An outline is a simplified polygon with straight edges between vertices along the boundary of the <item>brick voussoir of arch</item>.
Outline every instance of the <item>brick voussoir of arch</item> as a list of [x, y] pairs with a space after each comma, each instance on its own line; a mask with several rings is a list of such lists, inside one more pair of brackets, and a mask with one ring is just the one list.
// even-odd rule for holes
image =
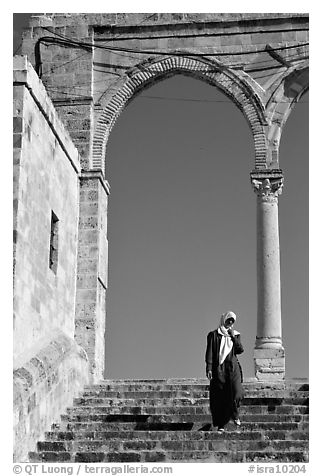
[[191, 74], [196, 73], [196, 76], [216, 86], [226, 94], [237, 106], [242, 112], [250, 126], [255, 140], [255, 167], [263, 166], [263, 155], [266, 150], [266, 141], [264, 127], [266, 123], [263, 104], [259, 95], [243, 72], [240, 76], [238, 72], [229, 70], [218, 62], [213, 62], [182, 56], [170, 56], [166, 58], [157, 58], [137, 65], [131, 72], [127, 72], [128, 78], [124, 84], [124, 78], [120, 78], [120, 88], [109, 101], [104, 108], [96, 124], [92, 147], [92, 167], [105, 170], [105, 153], [107, 138], [116, 120], [126, 105], [134, 96], [138, 92], [154, 80], [166, 74], [184, 73]]

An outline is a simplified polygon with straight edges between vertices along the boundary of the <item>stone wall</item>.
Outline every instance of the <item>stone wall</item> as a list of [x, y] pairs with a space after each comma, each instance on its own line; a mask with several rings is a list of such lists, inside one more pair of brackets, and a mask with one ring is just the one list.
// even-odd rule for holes
[[14, 266], [14, 349], [16, 436], [16, 457], [23, 457], [42, 432], [48, 429], [48, 422], [61, 412], [66, 404], [82, 387], [88, 379], [88, 365], [86, 353], [74, 343], [79, 209], [79, 179], [80, 169], [78, 152], [61, 122], [44, 87], [26, 57], [21, 56], [14, 58]]
[[[26, 352], [57, 328], [73, 339], [74, 333], [74, 326], [77, 250], [79, 207], [79, 170], [78, 153], [60, 122], [44, 88], [25, 58], [21, 57], [16, 61], [14, 76], [14, 86], [15, 162], [14, 166], [15, 186], [14, 206], [15, 214], [15, 274], [14, 333], [15, 337], [14, 358], [19, 362]], [[58, 218], [58, 264], [56, 272], [49, 268], [49, 260], [52, 210]]]

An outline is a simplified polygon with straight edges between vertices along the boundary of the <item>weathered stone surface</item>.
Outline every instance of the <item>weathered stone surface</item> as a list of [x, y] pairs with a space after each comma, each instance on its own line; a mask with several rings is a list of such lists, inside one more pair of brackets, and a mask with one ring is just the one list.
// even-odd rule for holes
[[[258, 390], [252, 382], [246, 383], [246, 393], [252, 390], [253, 396], [244, 398], [240, 412], [243, 427], [237, 429], [232, 422], [228, 424], [224, 435], [211, 430], [209, 404], [207, 398], [177, 397], [177, 392], [185, 393], [188, 381], [176, 379], [171, 385], [171, 379], [166, 381], [108, 381], [88, 388], [85, 395], [74, 400], [74, 406], [68, 409], [67, 415], [62, 415], [61, 423], [53, 425], [52, 431], [46, 433], [46, 440], [38, 442], [38, 452], [31, 455], [32, 461], [58, 461], [58, 455], [61, 451], [62, 458], [69, 457], [71, 462], [102, 461], [126, 462], [131, 461], [169, 461], [186, 462], [210, 461], [225, 462], [248, 461], [308, 461], [308, 405], [307, 388], [301, 383], [285, 383], [281, 391], [281, 383], [272, 385], [271, 396], [260, 397], [266, 384], [258, 384]], [[120, 392], [118, 396], [100, 398], [103, 404], [97, 405], [97, 391], [114, 394], [112, 388], [131, 388], [131, 400]], [[193, 391], [198, 392], [198, 387], [208, 387], [195, 379], [192, 382]], [[167, 394], [169, 398], [160, 397], [165, 392], [162, 387], [168, 387]], [[274, 392], [280, 391], [281, 398], [274, 397]], [[142, 401], [142, 394], [146, 395]], [[153, 401], [153, 405], [146, 404]]]
[[284, 358], [285, 354], [285, 353], [284, 349], [255, 349], [254, 352], [254, 358], [259, 359], [266, 359], [270, 360], [271, 359], [275, 359]]
[[[15, 261], [14, 286], [15, 290], [14, 311], [14, 361], [23, 362], [25, 352], [36, 345], [41, 345], [41, 341], [48, 338], [52, 329], [59, 328], [72, 338], [74, 331], [74, 306], [78, 219], [78, 174], [79, 168], [78, 153], [61, 123], [43, 86], [24, 57], [17, 57], [14, 61], [15, 80], [19, 80], [19, 85], [15, 86], [17, 92], [14, 101], [22, 101], [15, 124], [21, 128], [23, 147], [14, 171], [16, 179], [15, 228]], [[52, 209], [64, 225], [60, 230], [58, 256], [57, 280], [49, 265], [50, 222]]]
[[107, 279], [108, 257], [107, 224], [107, 202], [109, 189], [100, 172], [94, 171], [82, 172], [80, 179], [80, 206], [79, 229], [79, 240], [80, 246], [78, 252], [77, 285], [76, 298], [75, 339], [87, 352], [90, 363], [90, 372], [92, 381], [100, 380], [103, 376], [105, 357], [105, 322], [106, 316], [105, 311], [106, 291], [108, 286]]
[[14, 434], [15, 438], [14, 447], [14, 460], [22, 462], [27, 460], [28, 451], [34, 449], [37, 439], [41, 438], [48, 427], [72, 401], [73, 397], [78, 395], [88, 381], [88, 361], [85, 352], [72, 339], [61, 333], [56, 333], [48, 344], [42, 349], [29, 361], [14, 371]]

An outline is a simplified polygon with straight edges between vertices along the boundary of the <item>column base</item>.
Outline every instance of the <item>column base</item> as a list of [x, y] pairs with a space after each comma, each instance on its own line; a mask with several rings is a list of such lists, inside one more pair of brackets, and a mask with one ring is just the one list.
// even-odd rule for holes
[[254, 349], [254, 354], [255, 376], [258, 381], [263, 381], [267, 382], [272, 381], [280, 381], [285, 379], [285, 352], [283, 346], [278, 349], [276, 348]]

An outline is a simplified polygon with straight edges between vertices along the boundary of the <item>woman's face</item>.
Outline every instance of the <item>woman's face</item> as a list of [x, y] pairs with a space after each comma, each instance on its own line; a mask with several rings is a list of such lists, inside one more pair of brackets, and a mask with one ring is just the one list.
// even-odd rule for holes
[[233, 318], [229, 318], [225, 321], [224, 326], [224, 327], [228, 329], [229, 328], [233, 327], [234, 323], [234, 319]]

